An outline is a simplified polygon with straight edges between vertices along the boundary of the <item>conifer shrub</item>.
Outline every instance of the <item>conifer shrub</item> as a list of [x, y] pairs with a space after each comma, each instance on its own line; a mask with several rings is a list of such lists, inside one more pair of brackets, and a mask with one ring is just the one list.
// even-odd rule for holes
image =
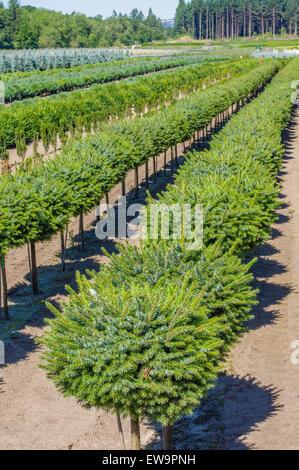
[[250, 318], [251, 307], [256, 303], [256, 291], [251, 288], [253, 277], [251, 269], [255, 259], [245, 264], [235, 255], [228, 252], [224, 252], [220, 242], [196, 252], [184, 251], [182, 243], [162, 242], [150, 243], [141, 248], [127, 244], [117, 244], [118, 253], [109, 254], [103, 250], [109, 261], [109, 265], [102, 265], [99, 271], [94, 270], [87, 272], [94, 286], [98, 287], [107, 282], [112, 283], [115, 287], [128, 286], [133, 282], [145, 283], [153, 287], [163, 278], [167, 276], [166, 283], [175, 284], [181, 277], [188, 276], [189, 284], [193, 284], [195, 296], [200, 295], [200, 305], [206, 306], [208, 318], [221, 317], [223, 327], [220, 333], [220, 337], [223, 341], [223, 351], [236, 340], [239, 335], [246, 329], [246, 323]]
[[245, 322], [250, 319], [250, 309], [255, 302], [256, 292], [251, 289], [252, 276], [249, 272], [252, 262], [244, 266], [238, 257], [222, 253], [219, 246], [212, 246], [196, 254], [185, 253], [181, 246], [160, 243], [141, 248], [120, 245], [120, 256], [111, 255], [109, 267], [103, 266], [99, 273], [90, 272], [88, 278], [77, 273], [78, 294], [68, 287], [69, 295], [67, 301], [61, 304], [61, 311], [49, 306], [56, 317], [47, 321], [51, 328], [41, 340], [46, 349], [43, 355], [43, 367], [61, 392], [68, 396], [74, 396], [87, 407], [97, 407], [131, 418], [132, 422], [139, 423], [139, 418], [146, 418], [160, 423], [169, 432], [173, 423], [183, 415], [191, 413], [214, 384], [228, 348], [245, 329]]
[[[276, 211], [280, 205], [278, 200], [279, 190], [273, 177], [267, 169], [252, 158], [231, 160], [231, 164], [222, 155], [222, 162], [219, 158], [219, 154], [212, 150], [202, 154], [194, 151], [187, 163], [180, 171], [174, 185], [169, 187], [163, 194], [159, 195], [158, 202], [167, 206], [178, 203], [195, 205], [201, 204], [203, 208], [204, 228], [204, 243], [210, 245], [221, 239], [223, 250], [229, 250], [233, 247], [234, 253], [241, 256], [261, 244], [271, 236], [271, 227], [277, 218]], [[152, 198], [148, 198], [148, 210], [157, 202]], [[230, 155], [228, 153], [224, 155], [229, 159]], [[192, 210], [193, 219], [196, 213]]]
[[61, 305], [61, 312], [50, 306], [55, 318], [47, 321], [51, 328], [40, 341], [47, 348], [43, 355], [44, 363], [42, 367], [46, 369], [48, 376], [66, 396], [74, 396], [87, 407], [99, 407], [136, 420], [140, 417], [152, 419], [165, 425], [171, 424], [181, 416], [190, 413], [213, 384], [219, 371], [220, 352], [222, 344], [218, 334], [221, 327], [221, 318], [208, 318], [208, 307], [204, 304], [189, 277], [178, 278], [175, 283], [168, 282], [166, 274], [154, 286], [136, 281], [120, 288], [106, 279], [103, 285], [98, 278], [96, 285], [77, 273], [78, 294], [69, 288], [68, 300]]

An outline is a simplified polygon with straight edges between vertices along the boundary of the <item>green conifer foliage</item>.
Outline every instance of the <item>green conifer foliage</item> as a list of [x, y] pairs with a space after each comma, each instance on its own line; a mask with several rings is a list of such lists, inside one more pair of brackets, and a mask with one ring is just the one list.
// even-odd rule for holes
[[[299, 62], [295, 58], [280, 72], [263, 94], [239, 112], [212, 142], [208, 152], [192, 154], [176, 179], [175, 185], [169, 186], [160, 199], [167, 205], [175, 203], [201, 203], [205, 210], [204, 248], [201, 252], [184, 252], [183, 246], [166, 244], [161, 241], [147, 244], [140, 249], [128, 246], [120, 247], [120, 256], [110, 255], [110, 264], [98, 273], [89, 273], [91, 279], [78, 275], [78, 294], [69, 289], [70, 295], [60, 312], [52, 307], [55, 318], [49, 321], [51, 328], [42, 340], [47, 349], [44, 354], [44, 367], [59, 389], [69, 396], [74, 396], [88, 406], [95, 406], [130, 416], [137, 422], [138, 417], [147, 417], [162, 423], [166, 428], [182, 415], [191, 412], [214, 382], [226, 350], [243, 330], [256, 294], [250, 287], [252, 277], [249, 271], [252, 263], [243, 265], [241, 260], [245, 253], [268, 238], [278, 205], [278, 188], [274, 178], [280, 168], [282, 155], [281, 132], [290, 118], [292, 106], [290, 85], [298, 73]], [[130, 126], [126, 125], [128, 143], [122, 134], [118, 139], [123, 143], [123, 150], [135, 141]], [[195, 120], [199, 118], [189, 106], [185, 125], [196, 130]], [[145, 128], [141, 137], [147, 141]], [[179, 122], [175, 121], [174, 128], [179, 128]], [[155, 139], [151, 139], [151, 146], [156, 145]], [[177, 131], [184, 135], [184, 128]], [[144, 162], [149, 157], [144, 153]]]
[[200, 252], [184, 252], [180, 244], [161, 242], [154, 244], [148, 244], [142, 249], [129, 245], [117, 245], [120, 255], [105, 253], [109, 260], [109, 265], [103, 265], [100, 271], [88, 272], [94, 286], [99, 286], [111, 281], [115, 287], [128, 286], [135, 281], [155, 287], [162, 277], [167, 276], [167, 283], [175, 285], [182, 276], [188, 277], [189, 283], [193, 285], [195, 296], [201, 295], [200, 304], [206, 307], [208, 318], [221, 317], [223, 326], [219, 337], [224, 340], [224, 349], [231, 345], [244, 330], [244, 324], [250, 317], [250, 312], [256, 301], [256, 292], [251, 287], [252, 276], [250, 270], [255, 260], [243, 265], [238, 257], [228, 252], [224, 253], [220, 243], [205, 247]]
[[[51, 306], [56, 319], [47, 321], [51, 327], [41, 342], [48, 348], [44, 355], [45, 362], [43, 366], [47, 371], [49, 376], [66, 396], [74, 396], [87, 406], [100, 407], [136, 419], [140, 417], [148, 417], [165, 425], [171, 424], [181, 416], [192, 412], [194, 408], [212, 385], [217, 376], [222, 342], [217, 336], [221, 325], [219, 318], [209, 319], [207, 315], [208, 308], [204, 304], [200, 304], [201, 296], [195, 292], [195, 287], [189, 280], [188, 276], [177, 280], [175, 284], [169, 283], [166, 276], [161, 278], [155, 286], [133, 282], [129, 286], [117, 287], [111, 282], [99, 283], [95, 286], [83, 276], [77, 275], [79, 294], [71, 290], [67, 302], [63, 304], [61, 313]], [[91, 293], [91, 287], [96, 291]]]

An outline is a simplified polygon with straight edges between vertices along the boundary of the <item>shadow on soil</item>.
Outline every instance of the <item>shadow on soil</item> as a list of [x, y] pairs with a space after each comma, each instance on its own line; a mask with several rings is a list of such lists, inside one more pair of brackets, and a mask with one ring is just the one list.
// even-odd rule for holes
[[[192, 415], [184, 417], [174, 425], [173, 438], [174, 449], [179, 450], [245, 450], [249, 448], [244, 441], [244, 436], [255, 429], [257, 425], [276, 413], [280, 408], [277, 402], [279, 392], [258, 383], [253, 379], [248, 377], [242, 377], [226, 374], [222, 374], [217, 381], [216, 386], [210, 392], [207, 397]], [[146, 449], [161, 449], [161, 427], [149, 424], [150, 427], [154, 427], [158, 437]]]
[[4, 393], [3, 387], [4, 383], [3, 379], [1, 377], [1, 370], [2, 366], [0, 366], [0, 394], [3, 393]]

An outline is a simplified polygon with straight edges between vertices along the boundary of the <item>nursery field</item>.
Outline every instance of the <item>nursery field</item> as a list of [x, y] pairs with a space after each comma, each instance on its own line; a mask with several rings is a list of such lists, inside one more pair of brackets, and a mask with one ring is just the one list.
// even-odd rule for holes
[[[19, 156], [23, 156], [26, 151], [26, 142], [42, 140], [45, 151], [47, 152], [51, 143], [55, 150], [58, 136], [63, 144], [67, 141], [70, 133], [73, 138], [78, 133], [95, 131], [105, 122], [117, 119], [132, 117], [137, 113], [142, 113], [145, 109], [150, 110], [175, 98], [181, 93], [188, 93], [199, 87], [205, 86], [211, 79], [215, 80], [224, 79], [233, 74], [241, 73], [242, 67], [253, 67], [256, 62], [252, 59], [241, 61], [231, 60], [218, 62], [209, 60], [202, 62], [199, 58], [199, 63], [185, 66], [175, 70], [127, 80], [122, 80], [116, 83], [94, 85], [89, 88], [42, 98], [27, 99], [19, 102], [15, 102], [7, 109], [4, 105], [0, 110], [1, 119], [0, 130], [2, 153], [5, 158], [7, 147], [16, 147]], [[191, 59], [187, 57], [187, 62]]]
[[[90, 50], [81, 55], [76, 51], [27, 53], [25, 58], [15, 53], [0, 56], [0, 71], [8, 103], [0, 106], [0, 154], [2, 173], [0, 177], [0, 338], [5, 344], [6, 364], [0, 367], [0, 449], [298, 449], [299, 420], [294, 420], [298, 384], [291, 348], [299, 338], [298, 303], [298, 255], [299, 197], [296, 180], [299, 170], [299, 119], [296, 91], [299, 74], [299, 59], [256, 59], [238, 55], [182, 53], [170, 57], [130, 59], [118, 52]], [[146, 226], [147, 240], [132, 240], [118, 233], [104, 242], [96, 238], [95, 229], [100, 218], [96, 208], [102, 201], [115, 206], [119, 196], [127, 196], [127, 205], [142, 203], [148, 215], [159, 207], [190, 207], [190, 225], [196, 228], [199, 216], [195, 209], [200, 206], [203, 220], [202, 245], [188, 248], [184, 221], [178, 238], [164, 239], [162, 228], [151, 238], [151, 226]], [[178, 231], [174, 218], [169, 227], [170, 236]], [[16, 152], [18, 159], [13, 168], [11, 157]]]
[[156, 58], [124, 59], [121, 64], [117, 61], [113, 61], [103, 64], [92, 64], [74, 67], [67, 69], [58, 69], [43, 71], [23, 72], [7, 73], [0, 77], [5, 86], [5, 100], [9, 102], [22, 99], [73, 90], [73, 89], [87, 87], [95, 83], [106, 83], [153, 72], [175, 68], [192, 64], [198, 64], [206, 62], [215, 62], [225, 60], [226, 56], [209, 56], [202, 54], [191, 54], [187, 55], [176, 55], [166, 58]]

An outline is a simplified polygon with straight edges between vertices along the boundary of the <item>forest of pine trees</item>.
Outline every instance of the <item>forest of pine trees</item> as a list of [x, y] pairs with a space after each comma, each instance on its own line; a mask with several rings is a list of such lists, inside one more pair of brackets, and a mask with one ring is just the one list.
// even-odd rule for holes
[[299, 0], [193, 0], [188, 3], [184, 0], [180, 0], [176, 13], [175, 26], [174, 32], [177, 34], [188, 33], [192, 33], [195, 39], [233, 39], [241, 37], [251, 37], [256, 35], [267, 36], [276, 36], [286, 34], [297, 37], [298, 33]]
[[26, 49], [49, 48], [79, 48], [83, 47], [92, 48], [96, 47], [127, 46], [138, 43], [150, 42], [154, 40], [164, 40], [168, 37], [161, 22], [150, 9], [147, 15], [135, 8], [128, 14], [119, 14], [114, 11], [111, 17], [105, 19], [100, 15], [91, 18], [79, 13], [66, 14], [41, 8], [37, 8], [30, 6], [22, 6], [18, 0], [8, 0], [7, 6], [0, 0], [0, 49]]

